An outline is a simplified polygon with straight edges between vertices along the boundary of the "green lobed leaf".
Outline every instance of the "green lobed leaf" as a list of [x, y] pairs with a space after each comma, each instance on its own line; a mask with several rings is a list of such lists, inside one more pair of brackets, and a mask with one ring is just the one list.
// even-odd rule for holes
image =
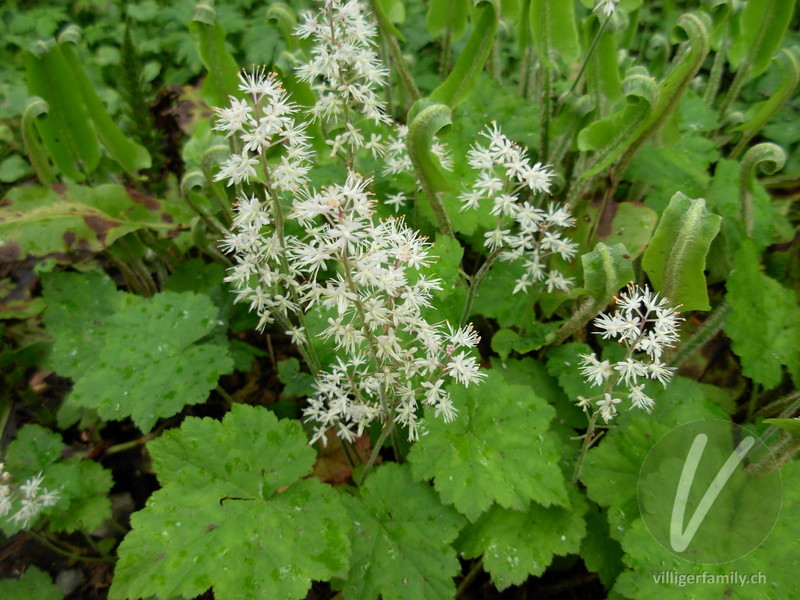
[[[560, 386], [557, 379], [548, 373], [547, 367], [543, 362], [537, 361], [530, 357], [525, 357], [519, 360], [510, 359], [506, 360], [492, 359], [492, 368], [501, 370], [505, 379], [510, 383], [515, 384], [527, 385], [556, 409], [557, 415], [555, 422], [566, 427], [579, 428], [585, 427], [586, 421], [585, 415], [575, 404], [570, 401]], [[567, 459], [566, 456], [562, 454], [562, 466]], [[571, 466], [565, 466], [568, 470]]]
[[681, 305], [684, 311], [710, 309], [704, 272], [705, 260], [710, 244], [720, 229], [721, 217], [707, 212], [704, 199], [693, 200], [678, 191], [671, 199], [669, 205], [662, 215], [650, 244], [643, 254], [642, 265], [656, 291], [666, 297], [673, 306]]
[[610, 430], [599, 445], [588, 452], [580, 474], [580, 480], [586, 485], [588, 497], [607, 509], [610, 536], [616, 540], [621, 540], [625, 532], [640, 515], [637, 498], [637, 484], [641, 467], [651, 447], [672, 428], [688, 422], [702, 420], [729, 420], [729, 416], [715, 401], [715, 388], [681, 377], [674, 377], [666, 388], [655, 386], [647, 391], [656, 402], [652, 415], [648, 416], [637, 410], [622, 410], [612, 423], [617, 427]]
[[524, 267], [519, 261], [514, 263], [504, 262], [496, 262], [483, 280], [475, 296], [472, 312], [490, 318], [496, 319], [501, 327], [510, 327], [520, 325], [529, 302], [529, 295], [520, 293], [512, 294], [513, 289], [516, 285], [516, 281], [522, 274]]
[[348, 577], [333, 583], [334, 587], [341, 590], [346, 598], [396, 600], [419, 600], [452, 599], [456, 593], [453, 578], [460, 572], [460, 565], [454, 549], [450, 544], [457, 536], [465, 519], [451, 507], [443, 506], [437, 494], [427, 485], [413, 482], [409, 467], [388, 463], [379, 467], [369, 476], [357, 495], [341, 497], [354, 525], [352, 537], [352, 555]]
[[494, 504], [521, 510], [532, 500], [545, 506], [556, 505], [564, 506], [568, 502], [562, 473], [558, 465], [558, 441], [547, 429], [556, 411], [527, 387], [509, 384], [493, 369], [481, 385], [469, 388], [455, 387], [448, 390], [459, 413], [455, 422], [445, 424], [439, 419], [429, 419], [428, 434], [412, 447], [409, 457], [414, 475], [418, 480], [433, 478], [434, 486], [446, 504], [451, 504], [473, 522]]
[[6, 600], [62, 600], [64, 595], [60, 588], [54, 585], [49, 575], [35, 566], [30, 564], [19, 579], [6, 579], [0, 580], [0, 596]]
[[[111, 505], [108, 495], [113, 483], [111, 473], [96, 462], [76, 458], [60, 460], [64, 445], [60, 435], [38, 425], [26, 425], [20, 430], [16, 439], [9, 444], [5, 459], [6, 469], [12, 473], [13, 481], [17, 486], [40, 473], [43, 477], [42, 487], [51, 491], [58, 490], [60, 497], [56, 504], [42, 510], [41, 515], [48, 520], [50, 530], [56, 532], [92, 531], [101, 525], [106, 519], [111, 517]], [[21, 529], [20, 524], [12, 521], [10, 517], [16, 511], [14, 507], [6, 517], [0, 517], [0, 527], [9, 537]]]
[[744, 240], [734, 257], [735, 270], [726, 282], [726, 298], [732, 309], [731, 315], [723, 329], [732, 341], [732, 349], [740, 359], [744, 375], [768, 389], [776, 387], [782, 380], [782, 365], [787, 367], [796, 385], [800, 384], [800, 310], [796, 294], [760, 271], [758, 249], [752, 241]]
[[208, 297], [188, 292], [181, 293], [163, 292], [150, 299], [123, 308], [108, 319], [105, 343], [97, 355], [92, 358], [92, 367], [77, 380], [69, 399], [69, 403], [96, 410], [106, 420], [131, 418], [142, 431], [150, 431], [159, 418], [173, 416], [185, 406], [205, 401], [221, 375], [232, 372], [233, 364], [225, 345], [215, 342], [196, 343], [215, 328], [219, 310]]
[[44, 314], [44, 321], [47, 331], [55, 339], [47, 365], [60, 375], [77, 379], [92, 367], [92, 358], [99, 354], [106, 341], [106, 325], [115, 312], [129, 302], [137, 302], [139, 298], [117, 290], [112, 280], [101, 272], [76, 273], [59, 272], [42, 275], [43, 294], [47, 307]]
[[[691, 597], [697, 600], [716, 600], [720, 598], [735, 600], [751, 600], [755, 598], [792, 598], [800, 596], [800, 583], [795, 575], [800, 566], [796, 551], [796, 541], [800, 535], [800, 529], [796, 515], [800, 505], [800, 465], [795, 461], [789, 463], [782, 469], [783, 497], [780, 517], [765, 541], [747, 555], [735, 561], [713, 565], [692, 563], [676, 556], [659, 545], [647, 529], [642, 519], [637, 519], [622, 539], [626, 569], [620, 575], [612, 592], [633, 600], [654, 598], [669, 600], [682, 600], [686, 598], [688, 585], [680, 585], [677, 580], [666, 582], [656, 580], [660, 572], [700, 577], [702, 582], [691, 586]], [[756, 576], [744, 586], [731, 580], [732, 572], [745, 577]]]
[[145, 229], [166, 232], [176, 230], [176, 223], [185, 220], [187, 216], [184, 207], [167, 205], [158, 200], [117, 184], [105, 184], [93, 187], [56, 184], [49, 187], [18, 187], [10, 190], [0, 210], [0, 251], [7, 253], [11, 260], [19, 260], [29, 255], [42, 256], [55, 253], [104, 250], [120, 237], [134, 231]]
[[623, 552], [619, 542], [610, 537], [608, 522], [597, 506], [592, 503], [585, 516], [587, 534], [581, 542], [580, 555], [589, 571], [597, 573], [605, 588], [610, 588], [624, 568], [622, 562]]
[[62, 174], [76, 181], [83, 181], [87, 175], [94, 171], [100, 161], [100, 149], [96, 133], [91, 124], [87, 108], [71, 76], [71, 72], [59, 46], [40, 42], [36, 48], [39, 53], [25, 52], [25, 60], [28, 89], [30, 94], [42, 98], [49, 106], [49, 111], [36, 121], [36, 126], [53, 161]]
[[170, 431], [148, 445], [162, 487], [149, 498], [146, 507], [131, 517], [132, 528], [119, 547], [119, 559], [109, 596], [113, 600], [154, 596], [167, 599], [175, 596], [196, 597], [212, 587], [217, 600], [277, 598], [298, 599], [305, 597], [313, 580], [326, 580], [346, 572], [350, 553], [350, 519], [333, 489], [308, 476], [312, 471], [315, 455], [297, 421], [280, 421], [267, 409], [236, 404], [220, 423], [209, 418], [188, 418], [179, 429]]
[[458, 540], [457, 545], [467, 559], [482, 556], [485, 569], [491, 576], [494, 584], [501, 591], [512, 585], [520, 585], [530, 576], [540, 576], [556, 556], [563, 556], [577, 552], [586, 533], [586, 527], [583, 516], [587, 510], [587, 501], [574, 487], [569, 487], [570, 506], [566, 507], [551, 506], [546, 508], [533, 502], [525, 509], [520, 511], [502, 508], [495, 506], [481, 516], [476, 523], [468, 525]]
[[538, 57], [548, 67], [554, 66], [553, 60], [557, 57], [566, 63], [576, 62], [580, 56], [580, 47], [574, 11], [574, 3], [561, 0], [531, 0], [529, 13], [532, 38]]

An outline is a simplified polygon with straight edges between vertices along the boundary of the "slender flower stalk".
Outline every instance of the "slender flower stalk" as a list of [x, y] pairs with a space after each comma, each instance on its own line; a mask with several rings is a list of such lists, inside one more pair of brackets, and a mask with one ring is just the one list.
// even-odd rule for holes
[[629, 283], [627, 290], [616, 298], [618, 308], [613, 315], [602, 314], [595, 319], [594, 324], [597, 328], [594, 333], [605, 339], [615, 339], [626, 347], [626, 353], [623, 359], [613, 363], [608, 360], [600, 360], [595, 353], [581, 355], [580, 372], [592, 386], [603, 388], [600, 393], [592, 397], [579, 397], [577, 403], [589, 416], [589, 424], [573, 476], [573, 481], [577, 481], [583, 459], [587, 451], [598, 438], [595, 434], [596, 423], [600, 417], [606, 425], [618, 415], [618, 407], [622, 402], [621, 396], [627, 397], [631, 408], [651, 412], [656, 402], [645, 392], [647, 381], [658, 381], [665, 389], [675, 370], [661, 361], [665, 349], [673, 347], [679, 338], [678, 327], [681, 320], [675, 307], [671, 307], [665, 298], [660, 298], [647, 287]]

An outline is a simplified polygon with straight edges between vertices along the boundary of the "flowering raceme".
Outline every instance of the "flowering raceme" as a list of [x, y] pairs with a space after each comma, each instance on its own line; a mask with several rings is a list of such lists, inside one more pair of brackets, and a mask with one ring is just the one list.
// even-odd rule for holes
[[311, 116], [316, 120], [329, 123], [335, 128], [345, 130], [328, 141], [331, 146], [331, 157], [343, 150], [350, 157], [363, 147], [375, 154], [383, 152], [380, 136], [375, 134], [367, 141], [356, 120], [359, 116], [376, 124], [391, 124], [392, 120], [386, 113], [386, 106], [376, 93], [387, 83], [388, 73], [375, 51], [377, 30], [374, 22], [369, 18], [370, 12], [359, 0], [323, 0], [321, 10], [303, 12], [303, 21], [296, 30], [299, 37], [313, 39], [311, 59], [297, 67], [297, 75], [301, 80], [309, 83], [317, 95], [317, 101], [310, 109]]
[[592, 386], [605, 388], [603, 393], [593, 398], [579, 398], [579, 405], [587, 411], [594, 400], [601, 417], [607, 422], [617, 414], [616, 406], [622, 400], [614, 397], [613, 390], [627, 394], [631, 407], [651, 411], [655, 402], [644, 393], [646, 380], [656, 380], [665, 387], [673, 375], [674, 369], [667, 366], [661, 361], [664, 349], [672, 347], [678, 339], [678, 326], [681, 319], [677, 314], [676, 308], [670, 306], [665, 298], [660, 298], [647, 287], [630, 284], [627, 290], [617, 298], [618, 310], [612, 315], [601, 314], [593, 323], [600, 330], [595, 332], [604, 339], [616, 339], [628, 349], [625, 358], [613, 364], [608, 360], [600, 361], [594, 353], [581, 355], [581, 372]]
[[[259, 330], [276, 320], [300, 347], [311, 358], [305, 315], [310, 311], [325, 315], [327, 326], [318, 336], [333, 341], [339, 356], [333, 367], [317, 374], [316, 391], [303, 415], [315, 426], [312, 441], [326, 441], [325, 432], [333, 427], [341, 439], [352, 441], [374, 421], [406, 427], [409, 439], [417, 439], [422, 429], [421, 408], [427, 405], [436, 416], [450, 422], [458, 414], [445, 387], [449, 381], [469, 386], [484, 378], [471, 351], [480, 339], [470, 326], [455, 328], [446, 323], [430, 323], [422, 316], [441, 281], [424, 273], [433, 262], [429, 243], [400, 219], [376, 220], [368, 179], [350, 170], [345, 182], [315, 190], [307, 187], [311, 153], [298, 112], [302, 110], [291, 102], [273, 75], [257, 70], [239, 77], [248, 102], [233, 99], [229, 108], [217, 109], [217, 128], [242, 143], [243, 152], [225, 163], [217, 177], [240, 189], [231, 230], [220, 244], [235, 262], [226, 279], [235, 286], [238, 302], [246, 302], [259, 316]], [[297, 223], [293, 235], [286, 232], [287, 220]], [[262, 188], [252, 193], [244, 187]], [[288, 202], [292, 208], [283, 215]]]
[[[492, 202], [491, 214], [497, 217], [496, 227], [485, 234], [485, 244], [491, 251], [502, 251], [499, 259], [507, 261], [521, 261], [524, 266], [524, 273], [517, 281], [513, 293], [523, 292], [538, 282], [542, 282], [550, 293], [555, 290], [568, 292], [573, 281], [563, 276], [557, 269], [548, 267], [550, 256], [558, 255], [568, 262], [573, 259], [579, 246], [564, 235], [562, 230], [574, 226], [575, 222], [568, 208], [551, 203], [544, 207], [541, 196], [549, 193], [553, 172], [539, 162], [531, 165], [525, 149], [521, 148], [506, 137], [494, 122], [481, 135], [488, 139], [488, 145], [474, 144], [467, 155], [471, 167], [478, 171], [478, 178], [471, 188], [461, 194], [462, 210], [475, 209], [485, 202]], [[534, 196], [531, 200], [520, 200], [523, 191]]]

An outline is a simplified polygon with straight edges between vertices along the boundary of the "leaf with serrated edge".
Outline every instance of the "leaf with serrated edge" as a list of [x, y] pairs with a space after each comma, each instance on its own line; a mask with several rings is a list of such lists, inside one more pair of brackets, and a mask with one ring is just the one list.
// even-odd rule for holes
[[[622, 546], [625, 553], [623, 560], [627, 567], [620, 575], [612, 591], [626, 598], [657, 598], [661, 600], [682, 600], [687, 598], [687, 587], [678, 585], [677, 581], [658, 581], [653, 577], [668, 572], [705, 577], [702, 584], [692, 586], [691, 597], [700, 600], [716, 600], [723, 598], [734, 600], [751, 600], [755, 598], [800, 598], [800, 580], [798, 576], [797, 540], [800, 536], [800, 522], [796, 517], [800, 504], [800, 464], [791, 461], [782, 468], [783, 496], [781, 514], [771, 533], [756, 549], [736, 561], [712, 565], [692, 563], [676, 556], [659, 545], [647, 529], [642, 519], [637, 519], [622, 539]], [[745, 577], [756, 576], [744, 587], [729, 579], [733, 572]]]
[[297, 421], [280, 421], [266, 408], [236, 405], [221, 423], [210, 419], [188, 418], [179, 430], [172, 430], [148, 445], [162, 488], [151, 496], [145, 508], [132, 516], [132, 529], [119, 547], [119, 560], [109, 596], [112, 600], [153, 596], [161, 598], [194, 597], [213, 587], [215, 599], [224, 600], [298, 599], [305, 597], [312, 580], [327, 580], [346, 571], [350, 552], [349, 519], [333, 489], [310, 477], [315, 455]]
[[450, 600], [456, 594], [453, 579], [461, 569], [454, 549], [450, 545], [465, 522], [463, 517], [450, 507], [444, 506], [434, 491], [427, 485], [413, 482], [409, 467], [389, 463], [377, 468], [369, 477], [357, 496], [344, 496], [343, 501], [354, 524], [352, 543], [353, 553], [349, 576], [341, 582], [334, 582], [334, 588], [341, 589], [345, 598], [396, 600]]
[[782, 380], [781, 364], [787, 366], [796, 386], [800, 383], [800, 313], [797, 296], [792, 290], [785, 288], [777, 281], [760, 272], [758, 250], [752, 241], [744, 241], [734, 257], [735, 270], [726, 282], [726, 297], [733, 311], [723, 329], [733, 342], [733, 350], [741, 360], [743, 374], [768, 389], [776, 387]]
[[[90, 531], [101, 525], [103, 521], [111, 516], [111, 505], [108, 495], [113, 483], [111, 473], [96, 462], [75, 458], [60, 460], [64, 445], [60, 435], [38, 425], [27, 425], [20, 430], [16, 439], [9, 445], [4, 464], [18, 485], [40, 473], [43, 477], [42, 487], [50, 491], [59, 491], [59, 499], [54, 506], [42, 509], [41, 516], [47, 520], [49, 530], [56, 532]], [[11, 513], [4, 518], [0, 518], [3, 531], [10, 535], [20, 530], [20, 524], [10, 520]]]
[[453, 387], [449, 390], [459, 414], [454, 422], [447, 424], [433, 417], [427, 421], [428, 434], [412, 447], [409, 458], [416, 479], [433, 478], [435, 487], [445, 503], [452, 504], [473, 522], [494, 503], [507, 508], [524, 509], [531, 500], [546, 506], [553, 504], [564, 506], [568, 501], [562, 473], [558, 466], [559, 455], [558, 446], [547, 429], [555, 414], [554, 409], [525, 386], [509, 385], [498, 372], [492, 371], [480, 386], [467, 388]]
[[5, 579], [0, 582], [0, 597], [10, 600], [62, 600], [64, 595], [60, 588], [54, 585], [49, 575], [35, 566], [30, 565], [19, 579]]
[[574, 488], [570, 488], [570, 507], [543, 507], [533, 502], [526, 510], [520, 511], [494, 507], [482, 515], [477, 522], [467, 527], [457, 544], [467, 558], [476, 558], [482, 555], [484, 565], [496, 587], [501, 590], [513, 585], [519, 585], [531, 575], [540, 576], [550, 564], [554, 556], [577, 553], [580, 547], [580, 540], [587, 534], [583, 516], [587, 509], [586, 501]]
[[124, 308], [109, 320], [106, 342], [91, 369], [77, 381], [69, 401], [82, 407], [93, 408], [105, 419], [121, 419], [130, 416], [136, 425], [145, 432], [150, 430], [159, 418], [174, 415], [186, 405], [205, 401], [221, 375], [232, 371], [233, 364], [226, 347], [212, 342], [199, 344], [195, 343], [214, 328], [218, 310], [208, 297], [188, 292], [162, 292], [148, 301]]
[[44, 314], [44, 320], [48, 333], [55, 339], [52, 351], [48, 358], [48, 365], [60, 375], [77, 378], [88, 370], [105, 343], [105, 325], [114, 313], [121, 308], [126, 300], [139, 301], [140, 298], [118, 291], [112, 280], [103, 273], [98, 272], [80, 273], [45, 273], [42, 278], [44, 299], [47, 307]]

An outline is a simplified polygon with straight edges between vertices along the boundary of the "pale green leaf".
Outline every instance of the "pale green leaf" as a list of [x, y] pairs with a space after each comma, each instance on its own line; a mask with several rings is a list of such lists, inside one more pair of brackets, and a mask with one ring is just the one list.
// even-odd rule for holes
[[586, 499], [574, 488], [570, 488], [570, 507], [551, 506], [546, 508], [532, 502], [528, 508], [520, 511], [494, 507], [484, 514], [473, 524], [469, 524], [456, 543], [467, 559], [482, 556], [485, 569], [491, 575], [493, 583], [501, 591], [512, 585], [519, 585], [529, 577], [541, 575], [550, 564], [554, 556], [562, 556], [578, 552], [586, 530], [583, 516], [587, 509]]
[[62, 600], [64, 596], [61, 590], [54, 585], [49, 575], [35, 566], [30, 564], [19, 579], [6, 579], [0, 580], [0, 596], [6, 600]]
[[428, 420], [428, 434], [413, 446], [409, 456], [416, 479], [434, 479], [434, 486], [446, 504], [452, 504], [473, 522], [494, 504], [521, 510], [532, 500], [546, 506], [568, 504], [563, 476], [558, 464], [560, 452], [557, 439], [547, 429], [556, 411], [527, 387], [509, 384], [493, 369], [482, 384], [466, 388], [455, 386], [449, 389], [459, 416], [450, 424], [434, 418]]
[[[12, 483], [19, 485], [40, 473], [43, 478], [42, 487], [50, 491], [58, 491], [59, 499], [55, 505], [43, 509], [31, 525], [43, 519], [47, 521], [50, 530], [56, 532], [91, 531], [101, 525], [103, 521], [111, 516], [111, 505], [108, 495], [113, 483], [111, 473], [96, 462], [76, 458], [61, 460], [64, 445], [60, 435], [38, 425], [27, 425], [20, 430], [16, 439], [9, 445], [5, 458], [5, 467], [12, 475]], [[6, 517], [0, 517], [0, 526], [7, 535], [12, 535], [20, 529], [20, 524], [12, 521], [11, 517], [19, 508], [16, 500], [11, 511]]]
[[787, 367], [796, 385], [800, 384], [800, 312], [797, 295], [760, 271], [758, 250], [753, 242], [745, 241], [734, 256], [735, 270], [726, 282], [727, 293], [726, 298], [731, 306], [732, 312], [724, 327], [725, 333], [731, 338], [733, 351], [740, 357], [743, 374], [768, 389], [776, 387], [782, 380], [782, 365]]
[[47, 306], [44, 315], [44, 322], [48, 332], [55, 340], [47, 364], [61, 376], [77, 378], [86, 372], [91, 366], [93, 357], [97, 356], [105, 343], [106, 335], [105, 326], [113, 314], [127, 303], [142, 300], [137, 297], [118, 291], [113, 281], [102, 272], [77, 273], [57, 272], [42, 275], [43, 297]]
[[449, 600], [456, 594], [453, 579], [460, 571], [460, 564], [450, 543], [455, 539], [464, 523], [463, 517], [450, 507], [443, 506], [437, 494], [428, 485], [413, 482], [409, 467], [389, 463], [377, 468], [369, 477], [356, 496], [344, 496], [343, 502], [354, 524], [350, 572], [347, 578], [333, 583], [347, 598], [395, 600]]
[[179, 430], [173, 430], [148, 445], [162, 488], [151, 495], [145, 508], [132, 516], [132, 529], [119, 547], [119, 559], [109, 596], [113, 600], [154, 596], [167, 599], [179, 595], [193, 598], [212, 588], [217, 600], [304, 599], [313, 580], [326, 580], [346, 572], [350, 551], [350, 520], [334, 490], [309, 477], [316, 456], [297, 421], [280, 421], [267, 409], [236, 404], [222, 422], [189, 417]]
[[79, 406], [96, 409], [102, 417], [109, 420], [130, 417], [141, 430], [149, 431], [159, 418], [175, 415], [186, 405], [205, 401], [221, 375], [233, 371], [233, 361], [228, 355], [226, 345], [213, 342], [195, 343], [214, 329], [219, 311], [207, 297], [188, 292], [181, 293], [163, 292], [150, 299], [122, 309], [109, 318], [105, 344], [92, 362], [92, 367], [77, 380], [69, 401]]

